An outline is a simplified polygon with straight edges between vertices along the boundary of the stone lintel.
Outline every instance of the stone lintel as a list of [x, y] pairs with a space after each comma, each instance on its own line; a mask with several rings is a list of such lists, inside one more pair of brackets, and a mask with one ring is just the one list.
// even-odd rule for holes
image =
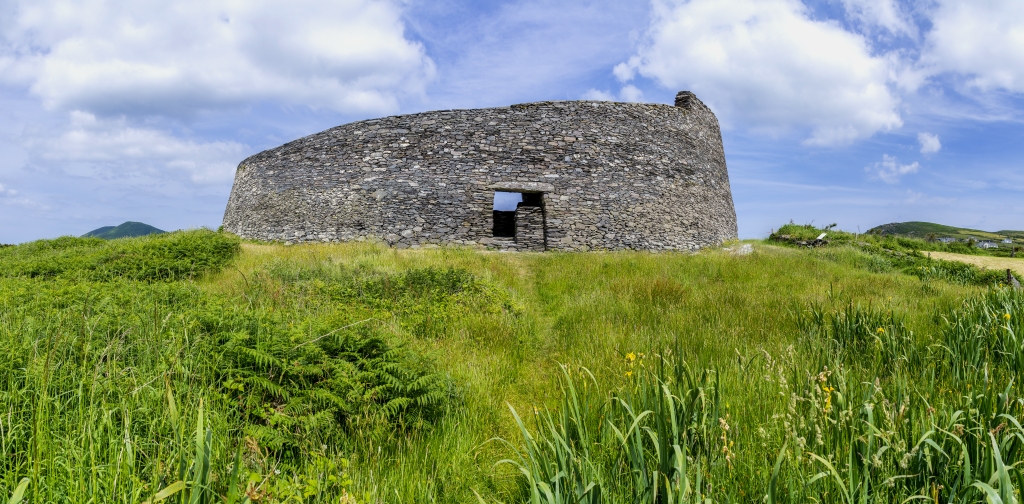
[[516, 182], [501, 182], [489, 185], [487, 187], [492, 190], [510, 192], [519, 192], [538, 193], [553, 192], [555, 188], [551, 184], [539, 182]]

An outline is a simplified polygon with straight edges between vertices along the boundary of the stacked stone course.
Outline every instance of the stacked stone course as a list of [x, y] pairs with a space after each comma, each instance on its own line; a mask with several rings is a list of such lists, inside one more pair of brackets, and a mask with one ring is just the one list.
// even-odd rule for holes
[[[480, 245], [513, 250], [692, 250], [737, 238], [736, 220], [718, 122], [713, 113], [691, 93], [680, 92], [676, 106], [588, 101], [541, 102], [486, 109], [437, 111], [356, 122], [336, 127], [251, 156], [239, 165], [223, 221], [224, 228], [245, 238], [293, 243], [378, 239], [400, 248], [448, 244]], [[543, 193], [542, 207], [519, 207], [515, 239], [492, 237], [492, 203], [494, 190]]]

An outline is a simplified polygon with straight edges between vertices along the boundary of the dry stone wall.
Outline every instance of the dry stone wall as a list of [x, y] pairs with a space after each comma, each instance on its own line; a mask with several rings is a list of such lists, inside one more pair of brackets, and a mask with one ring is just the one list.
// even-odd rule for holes
[[[448, 244], [479, 245], [514, 250], [692, 250], [737, 237], [736, 219], [718, 121], [712, 112], [691, 93], [680, 92], [675, 106], [589, 101], [538, 102], [490, 109], [436, 111], [356, 122], [336, 127], [251, 156], [239, 165], [223, 221], [224, 228], [245, 238], [293, 243], [377, 239], [401, 248]], [[492, 237], [494, 191], [541, 193], [541, 206], [520, 207], [516, 212], [516, 238]]]

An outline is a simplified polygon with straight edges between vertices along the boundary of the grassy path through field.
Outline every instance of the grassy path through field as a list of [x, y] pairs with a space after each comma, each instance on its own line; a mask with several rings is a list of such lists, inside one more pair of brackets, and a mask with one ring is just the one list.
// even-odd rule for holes
[[979, 256], [941, 252], [928, 252], [932, 258], [966, 263], [985, 268], [1000, 270], [1011, 269], [1019, 275], [1024, 275], [1024, 258], [1012, 258], [985, 256]]

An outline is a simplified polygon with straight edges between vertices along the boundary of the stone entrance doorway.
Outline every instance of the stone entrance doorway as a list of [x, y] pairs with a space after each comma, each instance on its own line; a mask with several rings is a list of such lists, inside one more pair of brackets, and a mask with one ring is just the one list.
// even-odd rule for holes
[[497, 184], [490, 187], [495, 190], [492, 236], [496, 239], [495, 244], [501, 247], [527, 251], [543, 251], [547, 250], [546, 215], [544, 204], [544, 188], [549, 190], [550, 184], [512, 183], [508, 184]]

